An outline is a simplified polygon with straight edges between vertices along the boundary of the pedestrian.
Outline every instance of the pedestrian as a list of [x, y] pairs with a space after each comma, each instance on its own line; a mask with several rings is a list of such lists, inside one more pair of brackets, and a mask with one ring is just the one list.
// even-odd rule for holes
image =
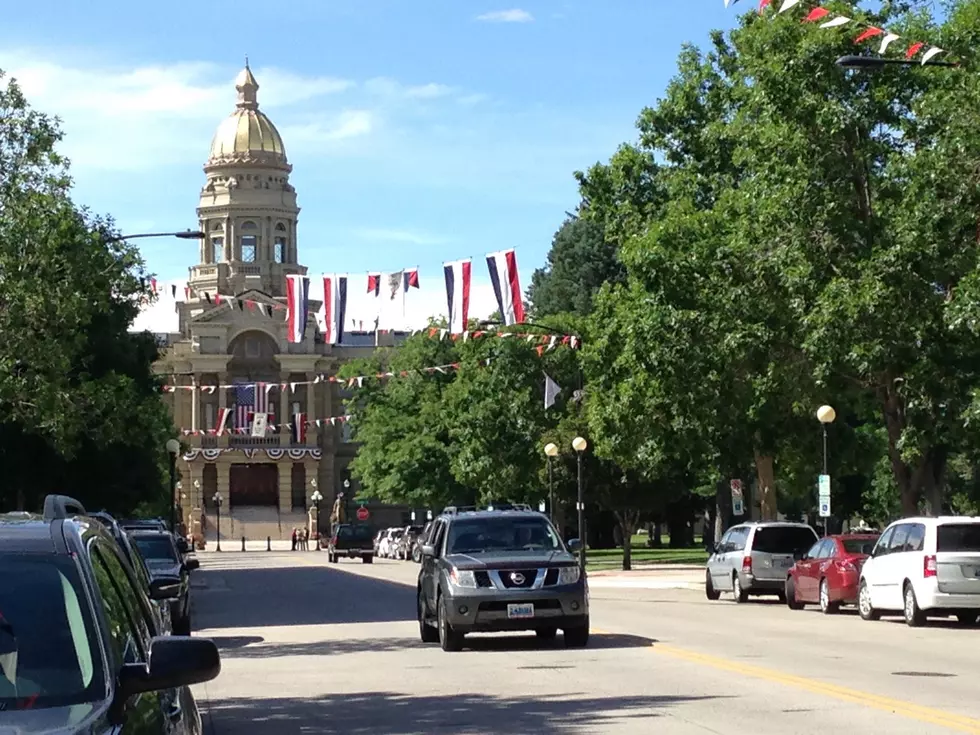
[[297, 549], [298, 534], [298, 530], [294, 527], [291, 534], [291, 550], [294, 551]]

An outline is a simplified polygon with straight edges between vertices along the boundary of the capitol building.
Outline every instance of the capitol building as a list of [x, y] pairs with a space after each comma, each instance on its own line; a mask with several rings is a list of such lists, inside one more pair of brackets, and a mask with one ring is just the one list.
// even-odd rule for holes
[[[303, 342], [288, 342], [285, 314], [287, 275], [308, 273], [300, 258], [297, 224], [300, 210], [283, 139], [271, 120], [259, 108], [257, 80], [247, 65], [236, 78], [237, 105], [216, 130], [204, 168], [205, 178], [197, 210], [200, 232], [205, 232], [182, 299], [176, 302], [178, 331], [161, 336], [163, 348], [155, 370], [166, 382], [164, 393], [185, 448], [178, 459], [179, 481], [177, 501], [188, 532], [212, 541], [216, 536], [219, 501], [222, 538], [287, 539], [294, 527], [308, 527], [316, 521], [311, 498], [317, 498], [325, 519], [339, 492], [349, 499], [358, 491], [348, 467], [356, 451], [344, 418], [344, 399], [350, 397], [349, 386], [334, 379], [344, 361], [370, 355], [378, 345], [392, 345], [403, 336], [395, 333], [348, 332], [339, 346], [326, 343], [314, 317], [322, 304], [311, 300]], [[408, 522], [407, 509], [369, 506], [377, 524], [395, 525]], [[255, 427], [265, 417], [270, 428]]]

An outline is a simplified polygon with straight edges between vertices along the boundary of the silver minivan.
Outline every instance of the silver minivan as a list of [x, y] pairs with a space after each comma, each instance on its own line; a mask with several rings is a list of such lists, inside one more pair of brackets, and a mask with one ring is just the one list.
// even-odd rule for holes
[[706, 568], [705, 593], [708, 600], [717, 600], [722, 592], [731, 592], [738, 603], [745, 602], [750, 595], [775, 595], [784, 600], [786, 578], [790, 568], [819, 538], [816, 532], [807, 524], [792, 522], [748, 522], [734, 526], [727, 531], [709, 557]]

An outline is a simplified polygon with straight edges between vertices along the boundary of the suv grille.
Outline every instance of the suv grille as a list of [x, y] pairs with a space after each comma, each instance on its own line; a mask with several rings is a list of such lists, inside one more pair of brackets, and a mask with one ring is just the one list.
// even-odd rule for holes
[[476, 571], [475, 576], [476, 582], [478, 587], [483, 588], [490, 588], [493, 586], [488, 573], [485, 571]]
[[551, 568], [547, 570], [545, 578], [544, 585], [548, 586], [557, 585], [559, 578], [559, 569], [555, 568]]
[[499, 576], [505, 588], [512, 589], [517, 588], [524, 589], [532, 587], [536, 579], [538, 573], [538, 569], [522, 569], [518, 570], [512, 570], [500, 571]]

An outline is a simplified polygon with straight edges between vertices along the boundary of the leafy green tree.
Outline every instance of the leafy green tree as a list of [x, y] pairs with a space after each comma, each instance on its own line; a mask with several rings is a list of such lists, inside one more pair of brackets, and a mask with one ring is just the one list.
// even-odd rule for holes
[[0, 335], [0, 458], [7, 474], [0, 500], [4, 507], [37, 508], [47, 492], [70, 492], [86, 503], [125, 513], [143, 500], [165, 496], [165, 443], [174, 431], [150, 367], [158, 352], [152, 336], [128, 333], [141, 301], [149, 296], [144, 286], [146, 276], [136, 250], [124, 242], [113, 242], [112, 222], [90, 216], [71, 201], [67, 163], [55, 150], [62, 133], [52, 119], [32, 109], [13, 80], [0, 89]]

